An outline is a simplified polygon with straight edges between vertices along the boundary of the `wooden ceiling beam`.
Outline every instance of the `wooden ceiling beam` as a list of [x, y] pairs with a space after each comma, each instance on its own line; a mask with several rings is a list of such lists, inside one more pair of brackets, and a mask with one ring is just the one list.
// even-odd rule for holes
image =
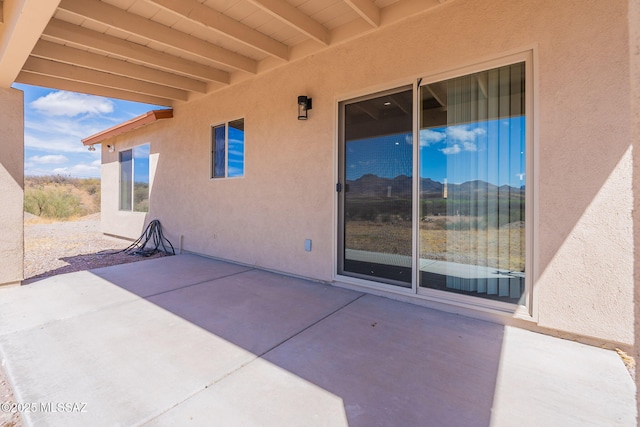
[[447, 88], [445, 87], [443, 82], [435, 82], [437, 83], [428, 84], [424, 86], [438, 103], [444, 108], [448, 107], [447, 106]]
[[214, 10], [195, 0], [148, 0], [167, 10], [193, 22], [198, 23], [243, 44], [269, 55], [287, 61], [289, 58], [289, 50], [288, 46], [257, 31], [245, 25], [240, 22]]
[[207, 83], [178, 75], [113, 58], [85, 51], [40, 39], [30, 56], [76, 65], [83, 67], [106, 72], [184, 90], [207, 93]]
[[55, 88], [59, 90], [63, 90], [100, 96], [130, 101], [169, 107], [173, 105], [173, 101], [169, 99], [156, 97], [133, 92], [85, 83], [56, 77], [33, 73], [26, 71], [22, 71], [15, 80], [15, 82], [25, 84], [49, 88]]
[[374, 27], [379, 27], [380, 23], [380, 9], [370, 0], [344, 0], [347, 4], [367, 22]]
[[295, 7], [283, 0], [249, 0], [249, 2], [260, 8], [274, 17], [324, 45], [329, 45], [330, 41], [330, 33], [325, 27], [305, 14]]
[[51, 76], [63, 79], [77, 81], [94, 85], [120, 89], [131, 92], [135, 92], [160, 98], [164, 98], [184, 101], [188, 101], [188, 92], [139, 80], [90, 69], [34, 57], [30, 57], [24, 65], [23, 71]]
[[163, 69], [172, 72], [190, 76], [199, 79], [229, 84], [230, 78], [229, 73], [224, 71], [180, 58], [128, 41], [112, 36], [104, 34], [53, 18], [42, 34], [59, 41], [97, 50], [113, 55], [139, 62], [149, 66]]
[[96, 0], [62, 0], [59, 5], [60, 9], [73, 13], [87, 19], [102, 23], [152, 41], [196, 55], [224, 66], [254, 74], [257, 73], [257, 61], [208, 42], [201, 39], [131, 13], [112, 5]]

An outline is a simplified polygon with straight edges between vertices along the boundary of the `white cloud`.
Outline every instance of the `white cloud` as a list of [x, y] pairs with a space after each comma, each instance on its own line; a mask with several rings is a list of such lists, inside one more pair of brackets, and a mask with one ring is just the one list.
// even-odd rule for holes
[[438, 143], [444, 140], [447, 136], [444, 132], [436, 131], [429, 129], [424, 129], [420, 131], [420, 147], [427, 147], [433, 144]]
[[469, 151], [473, 152], [477, 151], [477, 145], [473, 142], [467, 141], [463, 141], [463, 145], [464, 151]]
[[52, 173], [54, 174], [75, 176], [76, 177], [100, 177], [101, 168], [99, 164], [94, 164], [97, 162], [92, 162], [91, 164], [81, 163], [74, 165], [66, 167], [52, 169]]
[[446, 129], [447, 137], [461, 142], [471, 142], [475, 141], [478, 136], [485, 135], [486, 133], [485, 129], [481, 128], [477, 128], [469, 130], [467, 126], [451, 126]]
[[61, 152], [86, 152], [87, 148], [83, 146], [79, 139], [67, 138], [56, 136], [44, 139], [27, 133], [25, 133], [25, 139], [24, 143], [25, 147], [30, 148], [43, 150], [45, 151], [58, 153]]
[[46, 155], [42, 156], [31, 156], [26, 160], [31, 164], [61, 164], [67, 162], [69, 159], [63, 155]]
[[30, 103], [32, 108], [43, 114], [51, 116], [61, 116], [74, 117], [80, 115], [93, 115], [108, 114], [114, 112], [114, 106], [113, 102], [107, 99], [95, 96], [62, 91], [55, 91]]
[[86, 124], [82, 123], [77, 119], [69, 119], [63, 118], [49, 119], [40, 117], [36, 120], [30, 119], [25, 120], [25, 131], [33, 133], [39, 133], [48, 135], [57, 134], [64, 135], [68, 137], [73, 137], [79, 140], [103, 130], [110, 126], [104, 125]]
[[458, 154], [459, 153], [462, 151], [460, 145], [458, 144], [454, 144], [453, 146], [447, 147], [440, 150], [440, 151], [446, 155]]
[[486, 135], [486, 130], [478, 127], [470, 130], [468, 125], [460, 125], [458, 126], [451, 126], [446, 128], [446, 138], [449, 145], [445, 148], [439, 150], [446, 155], [458, 154], [463, 151], [470, 152], [478, 151], [478, 146], [476, 142], [478, 137]]

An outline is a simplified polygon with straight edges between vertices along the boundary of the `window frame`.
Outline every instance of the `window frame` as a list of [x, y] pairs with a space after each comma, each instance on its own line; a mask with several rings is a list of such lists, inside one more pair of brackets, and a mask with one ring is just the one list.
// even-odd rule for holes
[[[444, 72], [431, 74], [420, 79], [416, 87], [414, 96], [418, 97], [420, 87], [427, 85], [522, 62], [524, 63], [525, 73], [526, 138], [525, 189], [525, 269], [527, 273], [525, 277], [524, 303], [520, 305], [463, 295], [454, 294], [421, 287], [416, 285], [416, 294], [430, 300], [444, 303], [507, 313], [513, 316], [527, 320], [537, 320], [537, 309], [534, 303], [534, 282], [537, 275], [534, 256], [535, 240], [534, 225], [537, 220], [536, 186], [533, 178], [537, 176], [535, 165], [537, 143], [535, 129], [537, 116], [535, 106], [537, 74], [534, 69], [535, 54], [534, 50], [527, 50], [490, 60], [477, 62], [471, 65], [457, 68]], [[420, 153], [416, 152], [414, 156], [416, 163], [413, 167], [419, 167]], [[415, 132], [419, 132], [418, 116], [416, 115]], [[414, 226], [414, 236], [419, 236], [418, 225]], [[416, 205], [414, 215], [419, 215], [419, 205]], [[419, 150], [419, 144], [416, 144], [415, 151]], [[419, 253], [413, 255], [419, 257]]]
[[[245, 175], [246, 157], [246, 142], [244, 126], [245, 126], [245, 117], [240, 117], [210, 125], [209, 178], [210, 180], [243, 179]], [[229, 158], [229, 132], [230, 124], [238, 121], [242, 121], [243, 128], [242, 153], [242, 175], [230, 175]], [[215, 156], [216, 152], [216, 145], [215, 130], [224, 127], [224, 175], [215, 175], [216, 160]]]
[[[149, 155], [147, 156], [148, 182], [148, 190], [147, 199], [150, 205], [151, 163], [151, 159], [150, 152], [151, 144], [147, 142], [147, 143], [137, 145], [118, 151], [118, 162], [119, 166], [118, 185], [118, 212], [147, 213], [149, 209], [145, 211], [135, 209], [135, 184], [136, 162], [135, 149], [146, 146], [149, 146]], [[123, 169], [122, 154], [130, 152], [131, 171], [130, 172], [131, 185], [129, 189], [130, 193], [129, 204], [130, 202], [130, 208], [123, 208], [122, 203], [122, 194], [123, 182], [122, 184]]]

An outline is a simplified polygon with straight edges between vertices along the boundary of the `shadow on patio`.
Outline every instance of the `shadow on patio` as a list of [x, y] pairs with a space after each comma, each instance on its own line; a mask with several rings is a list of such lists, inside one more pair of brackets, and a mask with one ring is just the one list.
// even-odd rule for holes
[[85, 403], [83, 413], [30, 411], [23, 418], [34, 425], [293, 425], [362, 426], [635, 425], [635, 388], [616, 353], [529, 332], [471, 319], [379, 297], [191, 255], [183, 255], [57, 276], [18, 288], [0, 289], [0, 350], [20, 403]]

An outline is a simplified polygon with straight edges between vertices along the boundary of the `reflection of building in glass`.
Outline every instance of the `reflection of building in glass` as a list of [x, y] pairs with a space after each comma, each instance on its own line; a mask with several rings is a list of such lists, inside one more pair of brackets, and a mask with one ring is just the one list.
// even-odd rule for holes
[[444, 178], [443, 189], [443, 198], [446, 199], [447, 199], [448, 195], [447, 197], [448, 192], [447, 187], [447, 180], [448, 179]]

